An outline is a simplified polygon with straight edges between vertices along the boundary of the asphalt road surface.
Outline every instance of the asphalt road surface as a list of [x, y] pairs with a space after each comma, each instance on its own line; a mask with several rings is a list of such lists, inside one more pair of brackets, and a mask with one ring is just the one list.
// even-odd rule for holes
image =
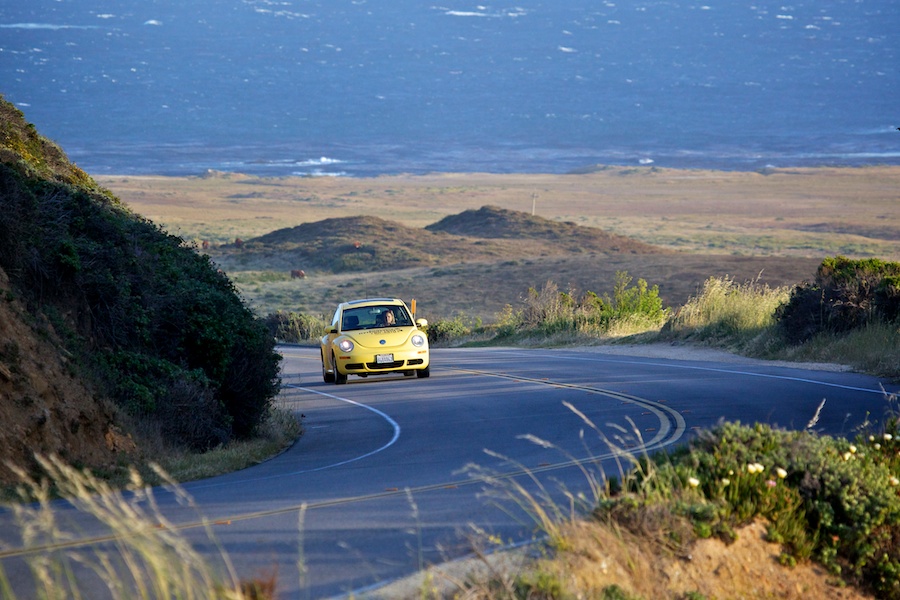
[[[864, 422], [881, 420], [889, 407], [884, 392], [897, 393], [899, 387], [867, 376], [769, 366], [655, 359], [560, 350], [444, 349], [432, 350], [432, 376], [426, 380], [398, 375], [351, 379], [343, 386], [322, 383], [318, 349], [283, 347], [284, 403], [303, 416], [304, 434], [292, 448], [270, 461], [237, 473], [184, 485], [190, 504], [161, 489], [154, 494], [163, 512], [201, 552], [218, 557], [223, 547], [241, 576], [277, 575], [279, 598], [320, 598], [360, 594], [432, 564], [466, 555], [476, 548], [488, 549], [526, 543], [541, 535], [529, 513], [520, 508], [508, 491], [516, 483], [535, 494], [544, 490], [564, 507], [568, 496], [589, 495], [589, 479], [619, 473], [612, 447], [637, 454], [687, 441], [697, 431], [725, 419], [803, 429], [816, 416], [815, 431], [851, 437]], [[0, 559], [14, 583], [21, 577], [17, 547], [1, 535]], [[103, 529], [80, 522], [79, 536], [102, 539]], [[9, 522], [1, 522], [0, 531], [9, 531]]]

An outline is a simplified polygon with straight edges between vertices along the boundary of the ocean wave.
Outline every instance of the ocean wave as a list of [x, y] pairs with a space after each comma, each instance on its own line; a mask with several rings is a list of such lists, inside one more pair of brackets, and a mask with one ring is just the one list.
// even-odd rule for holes
[[85, 29], [97, 29], [100, 27], [94, 26], [70, 25], [64, 25], [44, 23], [14, 23], [10, 24], [0, 24], [0, 28], [7, 29], [45, 30]]
[[321, 167], [342, 164], [347, 161], [323, 156], [315, 159], [280, 159], [258, 160], [248, 162], [243, 164], [250, 165], [256, 168], [276, 168], [276, 169], [288, 167]]
[[449, 16], [462, 17], [497, 18], [515, 18], [527, 15], [527, 10], [518, 7], [500, 12], [484, 12], [487, 8], [478, 6], [479, 11], [466, 11], [452, 10], [441, 7], [438, 7], [439, 10], [443, 10], [445, 15]]
[[448, 10], [444, 14], [449, 16], [468, 17], [484, 17], [497, 16], [495, 15], [490, 15], [486, 13], [466, 11], [462, 11]]
[[338, 159], [329, 158], [324, 156], [317, 159], [313, 159], [300, 162], [296, 163], [295, 162], [296, 166], [305, 166], [326, 165], [341, 164], [345, 162], [345, 161]]
[[317, 169], [310, 171], [295, 171], [291, 173], [293, 176], [318, 178], [319, 177], [332, 177], [336, 178], [349, 176], [349, 174], [343, 171], [336, 172], [324, 171]]

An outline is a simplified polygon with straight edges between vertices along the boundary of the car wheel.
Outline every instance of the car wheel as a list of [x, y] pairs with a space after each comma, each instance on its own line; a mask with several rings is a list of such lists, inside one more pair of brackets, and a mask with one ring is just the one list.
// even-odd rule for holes
[[334, 354], [332, 354], [332, 364], [334, 376], [334, 383], [338, 385], [347, 384], [348, 375], [340, 373], [337, 363], [335, 359]]
[[335, 378], [333, 373], [328, 373], [326, 369], [324, 357], [324, 353], [320, 350], [320, 355], [322, 363], [322, 373], [323, 379], [325, 383], [330, 383], [334, 382]]
[[418, 378], [426, 378], [430, 376], [430, 365], [423, 369], [417, 370], [416, 373]]

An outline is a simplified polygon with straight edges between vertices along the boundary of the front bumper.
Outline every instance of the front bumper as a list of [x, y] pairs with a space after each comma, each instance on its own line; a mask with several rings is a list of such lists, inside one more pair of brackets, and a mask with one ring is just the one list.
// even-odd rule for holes
[[[401, 371], [425, 369], [430, 365], [430, 354], [428, 349], [413, 349], [415, 350], [383, 351], [378, 352], [370, 351], [354, 352], [350, 354], [335, 354], [335, 368], [343, 374], [374, 374]], [[393, 361], [384, 363], [376, 360], [376, 354], [393, 354]]]

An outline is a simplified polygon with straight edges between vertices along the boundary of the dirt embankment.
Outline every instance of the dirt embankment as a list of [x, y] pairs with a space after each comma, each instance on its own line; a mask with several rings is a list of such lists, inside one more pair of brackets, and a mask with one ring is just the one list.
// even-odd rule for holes
[[121, 435], [113, 424], [114, 409], [86, 387], [82, 379], [75, 377], [73, 367], [61, 346], [56, 344], [53, 327], [47, 322], [36, 322], [12, 293], [6, 273], [0, 269], [0, 424], [0, 485], [18, 481], [10, 465], [26, 468], [33, 465], [35, 454], [47, 455], [56, 454], [75, 466], [103, 469], [114, 464], [119, 453], [133, 449], [132, 440]]

